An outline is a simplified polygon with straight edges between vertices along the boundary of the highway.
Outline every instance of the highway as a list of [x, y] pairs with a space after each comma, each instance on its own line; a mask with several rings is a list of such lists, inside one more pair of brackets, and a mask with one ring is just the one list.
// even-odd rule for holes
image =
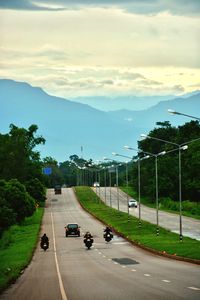
[[[119, 300], [123, 299], [132, 300], [154, 300], [159, 299], [164, 300], [185, 299], [190, 300], [200, 299], [200, 266], [178, 261], [154, 255], [132, 245], [120, 237], [116, 236], [110, 243], [106, 243], [103, 238], [103, 224], [96, 220], [81, 208], [71, 188], [64, 188], [61, 195], [55, 195], [53, 189], [48, 190], [48, 199], [42, 224], [41, 235], [45, 232], [50, 237], [50, 248], [45, 252], [39, 248], [39, 243], [31, 263], [18, 280], [7, 290], [1, 295], [0, 299], [5, 300], [88, 300]], [[81, 237], [65, 237], [64, 226], [68, 223], [78, 223], [81, 227]], [[88, 230], [94, 235], [94, 246], [89, 250], [86, 249], [83, 243], [83, 234]]]
[[[127, 194], [120, 190], [115, 187], [105, 187], [93, 188], [93, 191], [97, 193], [97, 194], [106, 204], [110, 206], [110, 205], [114, 208], [118, 209], [118, 205], [120, 211], [128, 212], [127, 203]], [[175, 214], [166, 212], [160, 210], [158, 211], [159, 221], [159, 226], [160, 226], [178, 234], [180, 229], [179, 225], [180, 223], [179, 214]], [[183, 216], [182, 217], [182, 222], [183, 236], [187, 236], [194, 239], [200, 240], [200, 220], [195, 219]], [[141, 219], [147, 221], [151, 223], [156, 224], [156, 209], [150, 208], [146, 206], [141, 204]], [[139, 207], [135, 208], [130, 208], [129, 213], [134, 216], [139, 217]], [[119, 206], [118, 203], [118, 198], [119, 200]]]

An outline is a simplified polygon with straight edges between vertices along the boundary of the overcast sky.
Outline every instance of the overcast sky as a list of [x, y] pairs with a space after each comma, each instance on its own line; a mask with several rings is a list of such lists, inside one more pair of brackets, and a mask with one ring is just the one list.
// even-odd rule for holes
[[90, 95], [106, 95], [110, 96], [125, 95], [162, 95], [171, 94], [178, 95], [200, 89], [200, 0], [133, 0], [127, 1], [107, 0], [101, 1], [79, 0], [33, 0], [0, 0], [0, 78], [7, 78], [19, 81], [25, 81], [33, 85], [43, 87], [48, 93], [68, 98]]

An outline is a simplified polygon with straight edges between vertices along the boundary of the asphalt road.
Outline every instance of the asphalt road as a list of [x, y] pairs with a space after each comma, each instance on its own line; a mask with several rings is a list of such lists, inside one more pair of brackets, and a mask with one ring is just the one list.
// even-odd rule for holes
[[[48, 200], [43, 221], [42, 230], [42, 235], [45, 231], [50, 238], [50, 248], [45, 252], [39, 248], [39, 243], [34, 256], [32, 262], [15, 284], [2, 295], [0, 299], [13, 300], [67, 300], [119, 300], [123, 299], [146, 300], [150, 299], [153, 300], [159, 299], [163, 300], [180, 299], [200, 299], [200, 266], [188, 263], [171, 260], [166, 258], [157, 256], [133, 246], [123, 239], [115, 235], [112, 242], [106, 244], [103, 238], [103, 225], [98, 221], [94, 219], [82, 209], [76, 199], [72, 189], [62, 189], [62, 195], [55, 195], [53, 190], [48, 190]], [[73, 222], [77, 222], [81, 227], [81, 236], [88, 230], [94, 235], [94, 246], [89, 250], [86, 249], [83, 243], [83, 237], [65, 237], [64, 230], [64, 225]]]
[[[116, 187], [111, 187], [111, 192], [108, 186], [105, 191], [104, 186], [99, 188], [92, 188], [101, 198], [105, 203], [105, 198], [107, 204], [117, 209], [119, 208], [122, 211], [128, 212], [127, 203], [127, 195], [119, 189], [118, 192]], [[159, 226], [170, 230], [171, 231], [179, 234], [180, 230], [180, 223], [179, 214], [174, 214], [166, 212], [160, 210], [158, 211], [159, 221]], [[183, 216], [182, 217], [182, 224], [183, 236], [187, 236], [195, 239], [200, 240], [200, 220], [195, 219]], [[141, 204], [141, 219], [142, 219], [151, 223], [156, 224], [156, 210], [148, 207]], [[130, 208], [129, 213], [139, 218], [139, 207], [135, 208]], [[119, 190], [119, 196], [117, 195]], [[118, 204], [119, 201], [119, 206]]]

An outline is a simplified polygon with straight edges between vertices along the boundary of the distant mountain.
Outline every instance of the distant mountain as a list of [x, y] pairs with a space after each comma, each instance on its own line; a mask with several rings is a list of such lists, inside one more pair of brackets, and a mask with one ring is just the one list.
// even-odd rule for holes
[[182, 98], [160, 102], [146, 110], [138, 111], [123, 110], [111, 112], [106, 112], [98, 110], [87, 105], [48, 95], [41, 88], [33, 87], [26, 83], [17, 82], [10, 80], [0, 80], [0, 103], [1, 107], [0, 112], [0, 133], [7, 133], [9, 130], [9, 125], [12, 123], [19, 127], [23, 127], [27, 128], [32, 124], [37, 124], [39, 128], [38, 133], [46, 139], [46, 145], [39, 148], [42, 157], [47, 156], [52, 156], [58, 161], [62, 161], [67, 160], [70, 155], [76, 154], [81, 156], [81, 145], [83, 148], [83, 158], [101, 159], [105, 156], [112, 158], [111, 152], [123, 153], [123, 145], [130, 145], [137, 148], [137, 139], [139, 139], [141, 133], [145, 133], [154, 128], [157, 121], [163, 121], [168, 120], [174, 125], [182, 124], [191, 120], [185, 117], [168, 115], [167, 109], [169, 108], [196, 116], [200, 110], [200, 93], [188, 98]]
[[168, 109], [170, 109], [186, 114], [193, 116], [200, 117], [200, 93], [195, 93], [194, 95], [189, 97], [183, 98], [178, 98], [170, 100], [160, 102], [154, 106], [153, 106], [148, 109], [140, 111], [123, 110], [111, 112], [107, 112], [113, 120], [117, 118], [122, 120], [127, 120], [127, 122], [133, 123], [135, 127], [139, 128], [144, 131], [149, 131], [155, 127], [157, 121], [170, 121], [171, 125], [177, 126], [193, 120], [184, 116], [177, 115], [173, 115], [169, 114]]
[[109, 97], [103, 96], [95, 96], [81, 97], [73, 98], [72, 101], [78, 102], [84, 104], [90, 105], [90, 106], [103, 111], [112, 111], [121, 110], [127, 108], [130, 110], [136, 111], [145, 109], [149, 108], [154, 105], [155, 105], [161, 101], [166, 100], [177, 98], [173, 95], [167, 95], [165, 96], [148, 96], [144, 97], [130, 96]]
[[117, 149], [122, 148], [124, 144], [131, 143], [135, 134], [138, 135], [137, 129], [134, 128], [134, 124], [130, 124], [120, 119], [112, 119], [107, 113], [95, 109], [90, 106], [51, 96], [45, 93], [41, 88], [33, 87], [26, 83], [22, 83], [9, 80], [0, 80], [0, 102], [1, 106], [0, 115], [0, 133], [7, 133], [9, 130], [9, 125], [13, 122], [16, 126], [28, 128], [32, 124], [37, 124], [39, 128], [38, 133], [42, 135], [46, 140], [46, 144], [40, 148], [42, 156], [51, 156], [60, 161], [67, 160], [70, 155], [75, 154], [81, 155], [81, 146], [83, 146], [83, 157], [88, 158], [100, 159], [104, 156], [112, 156], [111, 153]]

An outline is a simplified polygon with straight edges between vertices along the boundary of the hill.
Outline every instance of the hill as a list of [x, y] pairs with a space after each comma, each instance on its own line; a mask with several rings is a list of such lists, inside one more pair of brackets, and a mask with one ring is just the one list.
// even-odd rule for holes
[[7, 133], [9, 130], [9, 125], [12, 123], [19, 127], [28, 127], [32, 124], [37, 124], [39, 128], [38, 133], [42, 135], [46, 140], [46, 144], [40, 149], [42, 156], [51, 156], [59, 161], [63, 161], [73, 154], [81, 155], [80, 150], [83, 145], [83, 154], [85, 158], [89, 158], [100, 159], [104, 156], [111, 156], [111, 153], [120, 147], [123, 147], [124, 143], [131, 143], [133, 134], [138, 134], [133, 124], [128, 124], [125, 121], [111, 118], [107, 113], [94, 109], [89, 106], [49, 95], [39, 88], [33, 87], [26, 83], [22, 83], [9, 80], [0, 80], [0, 100], [1, 106], [0, 117], [1, 121], [0, 128], [0, 133]]
[[167, 109], [170, 108], [196, 116], [200, 109], [200, 93], [190, 97], [163, 101], [145, 110], [137, 111], [122, 110], [110, 112], [106, 112], [98, 110], [87, 105], [48, 95], [41, 88], [33, 87], [29, 84], [10, 80], [0, 80], [0, 101], [1, 105], [0, 116], [1, 121], [0, 126], [0, 133], [7, 133], [9, 130], [9, 125], [12, 123], [19, 127], [23, 127], [27, 128], [32, 124], [37, 124], [39, 128], [38, 133], [42, 135], [46, 140], [46, 144], [39, 149], [42, 157], [51, 156], [58, 161], [62, 161], [67, 160], [70, 155], [76, 154], [81, 156], [81, 145], [83, 148], [83, 154], [84, 158], [100, 159], [104, 156], [112, 157], [111, 152], [123, 153], [123, 146], [127, 144], [137, 148], [137, 139], [139, 139], [141, 133], [147, 132], [155, 127], [156, 121], [162, 121], [169, 120], [173, 125], [179, 125], [191, 120], [187, 118], [178, 116], [172, 116], [167, 113]]

